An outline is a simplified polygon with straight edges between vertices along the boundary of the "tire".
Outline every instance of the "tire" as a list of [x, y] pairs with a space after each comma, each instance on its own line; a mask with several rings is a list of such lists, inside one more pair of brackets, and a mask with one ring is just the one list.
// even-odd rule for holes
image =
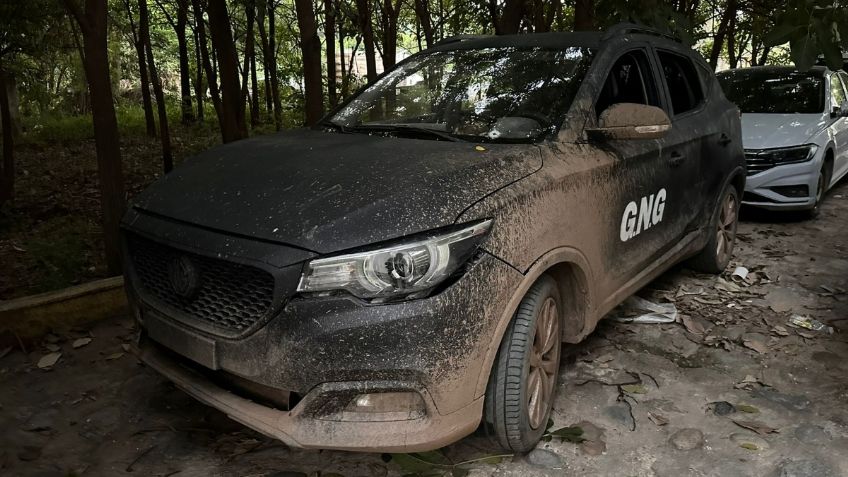
[[732, 184], [728, 184], [722, 194], [709, 226], [710, 237], [705, 247], [689, 261], [690, 268], [706, 273], [719, 274], [723, 272], [731, 259], [736, 237], [740, 203], [737, 190]]
[[556, 281], [548, 275], [542, 275], [531, 287], [522, 300], [502, 339], [489, 379], [485, 398], [484, 425], [487, 433], [496, 440], [499, 445], [509, 452], [523, 453], [532, 450], [545, 432], [554, 402], [561, 349], [562, 303]]
[[813, 207], [805, 211], [806, 218], [811, 219], [819, 217], [821, 204], [823, 203], [829, 182], [829, 176], [828, 165], [826, 162], [820, 171], [817, 182], [816, 199]]

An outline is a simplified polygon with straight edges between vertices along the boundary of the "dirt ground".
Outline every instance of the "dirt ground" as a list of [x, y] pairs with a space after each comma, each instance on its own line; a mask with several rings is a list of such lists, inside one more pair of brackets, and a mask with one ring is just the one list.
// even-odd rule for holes
[[[677, 324], [634, 324], [605, 320], [584, 343], [570, 348], [561, 369], [553, 429], [578, 424], [587, 440], [579, 444], [554, 438], [526, 456], [492, 458], [458, 466], [427, 466], [409, 457], [291, 449], [228, 420], [223, 414], [200, 405], [135, 360], [125, 349], [133, 334], [129, 318], [99, 323], [90, 329], [57, 332], [27, 354], [14, 349], [0, 357], [0, 474], [5, 475], [286, 476], [380, 476], [404, 474], [498, 476], [564, 475], [681, 476], [848, 476], [848, 255], [848, 183], [832, 190], [819, 219], [811, 222], [774, 214], [744, 214], [734, 264], [750, 269], [747, 282], [698, 274], [679, 266], [639, 293], [654, 302], [673, 302], [682, 316]], [[484, 437], [472, 436], [424, 459], [458, 463], [498, 454]], [[815, 318], [835, 328], [835, 334], [796, 328], [786, 324], [793, 314]], [[62, 352], [60, 360], [49, 370], [40, 369], [36, 363], [50, 352]]]

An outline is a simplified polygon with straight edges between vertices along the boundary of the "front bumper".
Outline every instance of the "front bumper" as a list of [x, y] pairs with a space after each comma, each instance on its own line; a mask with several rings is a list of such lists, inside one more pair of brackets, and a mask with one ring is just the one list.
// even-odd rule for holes
[[[484, 252], [460, 279], [433, 297], [385, 305], [368, 305], [352, 297], [290, 298], [268, 321], [241, 337], [223, 337], [171, 315], [146, 298], [129, 266], [126, 282], [134, 311], [142, 329], [138, 352], [141, 359], [197, 399], [226, 413], [237, 421], [295, 447], [324, 448], [367, 451], [421, 451], [439, 448], [472, 432], [481, 422], [483, 399], [480, 383], [488, 374], [487, 358], [499, 344], [498, 323], [524, 275]], [[426, 409], [421, 417], [394, 420], [338, 417], [348, 403], [360, 392], [418, 392]], [[222, 373], [275, 392], [295, 397], [288, 407], [270, 405], [250, 394], [210, 379], [207, 372]]]
[[[818, 175], [820, 168], [820, 155], [824, 152], [822, 147], [811, 161], [802, 163], [781, 165], [747, 177], [745, 192], [742, 204], [770, 210], [781, 210], [786, 211], [811, 209], [815, 204]], [[807, 196], [799, 197], [785, 196], [777, 191], [786, 186], [807, 186]]]

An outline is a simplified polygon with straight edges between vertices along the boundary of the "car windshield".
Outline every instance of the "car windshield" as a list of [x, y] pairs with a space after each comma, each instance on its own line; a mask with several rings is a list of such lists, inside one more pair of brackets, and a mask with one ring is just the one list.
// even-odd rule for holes
[[560, 49], [505, 47], [436, 51], [415, 56], [398, 66], [354, 98], [331, 118], [331, 122], [338, 127], [355, 132], [417, 133], [419, 137], [492, 142], [525, 142], [534, 140], [558, 128], [580, 84], [589, 63], [590, 54], [586, 49], [575, 47]]
[[721, 73], [717, 75], [719, 81], [727, 98], [738, 106], [743, 113], [804, 114], [822, 113], [824, 109], [824, 83], [821, 71], [802, 72], [783, 70], [738, 70]]

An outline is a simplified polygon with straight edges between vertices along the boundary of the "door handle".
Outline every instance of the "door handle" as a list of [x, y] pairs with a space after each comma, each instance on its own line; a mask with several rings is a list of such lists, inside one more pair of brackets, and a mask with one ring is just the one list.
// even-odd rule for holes
[[722, 133], [718, 141], [720, 145], [725, 146], [729, 145], [732, 141], [732, 140], [727, 134], [723, 133]]
[[675, 151], [670, 154], [669, 159], [668, 161], [671, 167], [677, 167], [681, 165], [685, 159], [685, 156]]

